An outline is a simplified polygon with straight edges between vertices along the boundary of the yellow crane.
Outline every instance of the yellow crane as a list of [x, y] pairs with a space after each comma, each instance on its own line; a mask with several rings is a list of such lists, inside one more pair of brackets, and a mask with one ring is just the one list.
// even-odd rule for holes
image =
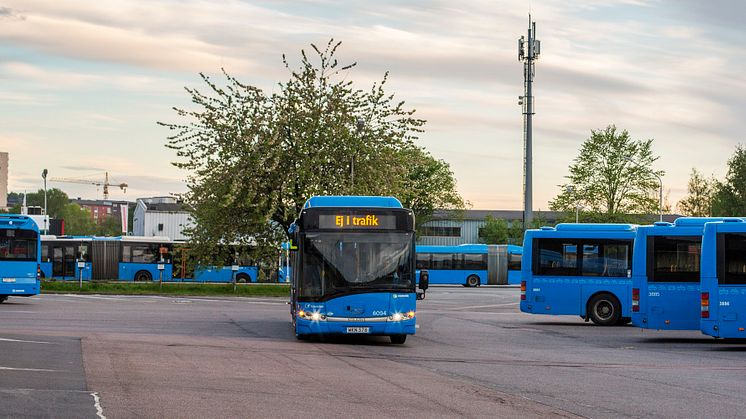
[[98, 187], [103, 185], [103, 195], [105, 200], [109, 200], [109, 186], [114, 186], [119, 188], [126, 193], [127, 183], [114, 184], [110, 183], [109, 178], [108, 172], [105, 172], [105, 177], [103, 181], [99, 180], [84, 179], [64, 178], [51, 178], [50, 181], [55, 182], [73, 183], [94, 185]]

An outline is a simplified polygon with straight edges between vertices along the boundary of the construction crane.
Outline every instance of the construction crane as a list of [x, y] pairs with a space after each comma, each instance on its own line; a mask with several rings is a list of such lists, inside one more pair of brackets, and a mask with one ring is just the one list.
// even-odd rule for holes
[[105, 172], [105, 177], [103, 181], [99, 180], [80, 179], [68, 178], [51, 178], [50, 181], [53, 182], [60, 182], [69, 183], [86, 184], [98, 186], [103, 186], [103, 196], [105, 200], [109, 200], [109, 186], [114, 186], [119, 188], [126, 193], [127, 183], [114, 184], [110, 183], [109, 178], [108, 172]]

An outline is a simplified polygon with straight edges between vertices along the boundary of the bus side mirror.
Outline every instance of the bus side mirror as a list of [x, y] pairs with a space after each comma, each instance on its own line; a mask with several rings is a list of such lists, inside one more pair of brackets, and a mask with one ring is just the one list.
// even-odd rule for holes
[[428, 289], [429, 285], [429, 274], [427, 270], [421, 270], [419, 280], [419, 288], [424, 291]]

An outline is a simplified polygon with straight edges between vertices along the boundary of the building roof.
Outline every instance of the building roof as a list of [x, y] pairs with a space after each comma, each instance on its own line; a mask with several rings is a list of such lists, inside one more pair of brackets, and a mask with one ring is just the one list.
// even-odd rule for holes
[[[498, 219], [513, 220], [523, 220], [523, 210], [470, 210], [458, 211], [436, 210], [433, 215], [433, 219], [449, 219], [458, 219], [480, 221], [484, 221], [488, 215]], [[547, 221], [555, 221], [566, 215], [564, 212], [548, 211], [534, 211], [534, 217], [543, 219]]]
[[71, 199], [70, 202], [80, 205], [101, 206], [113, 206], [123, 204], [127, 204], [128, 206], [132, 206], [136, 205], [132, 202], [119, 200], [95, 200], [75, 199]]
[[146, 206], [146, 210], [152, 212], [188, 212], [184, 209], [184, 205], [181, 203], [148, 203], [142, 202]]

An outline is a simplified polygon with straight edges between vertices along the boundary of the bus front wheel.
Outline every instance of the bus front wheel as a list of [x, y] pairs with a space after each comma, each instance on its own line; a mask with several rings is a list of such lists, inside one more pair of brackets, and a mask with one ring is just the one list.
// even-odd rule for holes
[[476, 287], [480, 285], [480, 280], [478, 276], [474, 275], [470, 275], [467, 279], [466, 285], [470, 287]]
[[404, 344], [406, 340], [407, 336], [406, 334], [401, 334], [399, 335], [392, 335], [390, 336], [390, 340], [392, 344]]
[[0, 303], [2, 303], [8, 299], [8, 296], [7, 295], [3, 295], [1, 296], [0, 297]]
[[146, 271], [138, 271], [135, 275], [134, 280], [137, 281], [151, 281], [152, 279], [150, 272]]
[[621, 305], [616, 297], [608, 293], [603, 293], [593, 296], [588, 303], [588, 315], [594, 324], [602, 326], [611, 326], [616, 324], [620, 321], [621, 315]]
[[240, 283], [244, 283], [251, 282], [250, 279], [250, 278], [247, 274], [243, 273], [241, 273], [236, 276], [236, 281]]

